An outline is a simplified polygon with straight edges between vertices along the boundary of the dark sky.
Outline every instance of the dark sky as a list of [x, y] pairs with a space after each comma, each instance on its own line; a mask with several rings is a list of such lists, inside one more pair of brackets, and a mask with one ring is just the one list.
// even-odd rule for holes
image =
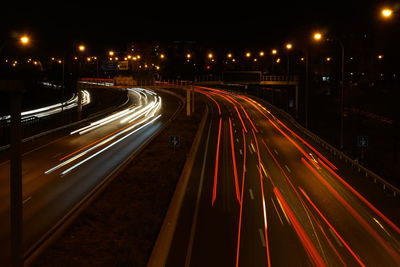
[[269, 1], [256, 2], [248, 1], [241, 1], [240, 5], [220, 2], [188, 1], [184, 4], [177, 4], [165, 3], [161, 5], [156, 2], [132, 1], [127, 4], [116, 1], [97, 2], [84, 4], [61, 1], [55, 1], [51, 4], [22, 4], [1, 8], [1, 35], [3, 39], [13, 32], [30, 32], [42, 47], [53, 46], [58, 46], [66, 41], [82, 42], [88, 42], [94, 45], [121, 45], [129, 41], [142, 40], [158, 41], [169, 40], [190, 40], [208, 42], [242, 43], [253, 42], [273, 43], [284, 38], [295, 32], [311, 28], [328, 27], [344, 28], [351, 24], [364, 24], [375, 15], [375, 9], [379, 6], [380, 1], [348, 1], [344, 3], [340, 1], [321, 1], [317, 4], [311, 1], [299, 1], [291, 2], [282, 0], [273, 2]]

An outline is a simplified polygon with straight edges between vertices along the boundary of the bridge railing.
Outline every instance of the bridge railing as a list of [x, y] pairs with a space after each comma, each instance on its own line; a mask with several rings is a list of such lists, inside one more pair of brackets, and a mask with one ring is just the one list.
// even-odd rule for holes
[[281, 75], [264, 75], [262, 76], [261, 77], [261, 81], [280, 81], [284, 82], [285, 81], [292, 81], [294, 82], [299, 80], [298, 76], [296, 75], [287, 76]]

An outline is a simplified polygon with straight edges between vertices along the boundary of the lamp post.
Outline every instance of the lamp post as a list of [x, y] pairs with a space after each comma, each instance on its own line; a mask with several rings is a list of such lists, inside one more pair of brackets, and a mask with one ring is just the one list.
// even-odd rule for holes
[[[336, 38], [328, 38], [327, 41], [336, 42], [337, 42], [340, 48], [341, 52], [341, 66], [340, 95], [340, 124], [339, 143], [340, 149], [343, 150], [344, 144], [344, 94], [345, 72], [345, 47], [343, 43], [340, 39]], [[313, 37], [315, 41], [320, 41], [323, 39], [323, 35], [321, 33], [317, 32], [318, 33], [314, 33]], [[308, 65], [307, 67], [307, 74], [308, 72]], [[308, 55], [307, 57], [307, 63], [308, 61]]]

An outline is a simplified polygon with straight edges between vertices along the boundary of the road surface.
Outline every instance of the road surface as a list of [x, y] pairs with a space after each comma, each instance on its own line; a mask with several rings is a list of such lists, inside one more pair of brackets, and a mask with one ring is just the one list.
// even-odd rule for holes
[[166, 266], [386, 266], [400, 266], [400, 235], [399, 222], [394, 222], [388, 218], [344, 180], [339, 169], [315, 148], [274, 115], [264, 106], [247, 96], [199, 86], [196, 91], [205, 95], [212, 109], [211, 115], [208, 119], [197, 154], [168, 256]]
[[[128, 94], [130, 98], [129, 104], [122, 109], [102, 119], [88, 123], [72, 130], [70, 134], [24, 154], [22, 159], [23, 173], [23, 204], [24, 247], [27, 252], [47, 238], [46, 233], [72, 211], [90, 192], [123, 163], [148, 140], [162, 128], [165, 123], [179, 108], [181, 104], [178, 98], [169, 94], [137, 88], [129, 89]], [[0, 163], [0, 242], [1, 246], [0, 257], [0, 265], [6, 264], [9, 259], [9, 161]]]

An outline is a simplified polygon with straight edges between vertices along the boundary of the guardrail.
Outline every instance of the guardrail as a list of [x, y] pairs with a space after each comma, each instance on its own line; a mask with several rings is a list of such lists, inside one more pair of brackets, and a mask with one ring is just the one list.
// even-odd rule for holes
[[261, 77], [261, 81], [297, 81], [299, 80], [298, 76], [294, 75], [289, 76], [279, 75], [264, 75]]

